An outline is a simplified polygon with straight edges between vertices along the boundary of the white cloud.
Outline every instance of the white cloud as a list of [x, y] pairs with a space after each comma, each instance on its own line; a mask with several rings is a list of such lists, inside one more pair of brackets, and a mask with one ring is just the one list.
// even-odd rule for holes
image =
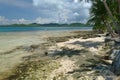
[[78, 0], [74, 0], [75, 4], [76, 3], [80, 2]]
[[43, 4], [47, 4], [45, 5], [46, 7], [48, 3], [48, 6], [50, 4], [55, 5], [59, 5], [57, 6], [64, 4], [62, 0], [43, 0], [45, 1], [41, 0], [33, 0], [33, 5], [37, 6], [41, 6], [42, 5], [43, 7]]
[[[79, 0], [43, 0], [45, 1], [41, 0], [33, 0], [33, 5], [36, 6], [39, 12], [42, 16], [42, 17], [45, 16], [50, 17], [57, 20], [61, 23], [67, 22], [68, 23], [74, 20], [75, 21], [87, 21], [88, 17], [89, 17], [89, 8], [91, 7], [91, 3], [86, 3], [85, 1], [79, 2]], [[85, 18], [86, 20], [84, 20]]]
[[34, 6], [38, 6], [39, 4], [39, 0], [33, 0], [33, 4]]
[[55, 23], [59, 22], [54, 19], [48, 18], [43, 18], [39, 17], [35, 19], [34, 22], [37, 23], [41, 24], [48, 23], [54, 23], [57, 22]]
[[10, 24], [28, 24], [33, 22], [34, 21], [23, 19], [25, 18], [17, 19], [7, 19], [3, 16], [0, 16], [0, 23], [1, 25]]
[[[32, 1], [28, 0], [9, 0], [9, 3], [8, 0], [0, 0], [0, 4], [10, 5], [8, 6], [20, 7], [20, 11], [19, 8], [18, 9], [17, 11], [11, 10], [15, 12], [14, 14], [18, 17], [23, 16], [19, 19], [10, 19], [12, 20], [7, 19], [4, 17], [0, 16], [0, 24], [4, 24], [7, 23], [5, 24], [21, 23], [28, 23], [32, 22], [43, 23], [57, 23], [55, 22], [63, 23], [80, 22], [84, 22], [84, 24], [87, 20], [89, 16], [89, 8], [91, 7], [91, 3], [85, 3], [84, 1], [80, 2], [78, 1], [80, 0], [30, 0]], [[24, 19], [26, 18], [24, 17], [31, 19], [31, 20]], [[28, 13], [30, 12], [35, 12], [33, 13]], [[23, 13], [21, 10], [22, 7]], [[14, 15], [13, 17], [15, 18]], [[25, 15], [24, 13], [25, 11]], [[11, 18], [10, 16], [9, 18]], [[21, 14], [18, 14], [19, 13]]]
[[77, 16], [81, 15], [80, 14], [76, 12], [72, 15]]
[[9, 20], [4, 17], [5, 16], [0, 16], [0, 24], [10, 24], [8, 22]]
[[0, 22], [8, 21], [7, 20], [7, 18], [6, 20], [4, 16], [0, 16]]
[[84, 1], [83, 1], [80, 3], [84, 5], [82, 6], [89, 9], [90, 8], [92, 4]]
[[33, 20], [28, 20], [23, 18], [19, 19], [6, 19], [4, 16], [0, 16], [0, 25], [11, 24], [24, 24], [37, 23], [41, 24], [48, 23], [58, 23], [58, 20], [57, 20], [50, 18], [43, 18], [39, 17]]
[[20, 24], [24, 24], [27, 23], [27, 24], [31, 22], [30, 20], [27, 20], [23, 18], [17, 20]]

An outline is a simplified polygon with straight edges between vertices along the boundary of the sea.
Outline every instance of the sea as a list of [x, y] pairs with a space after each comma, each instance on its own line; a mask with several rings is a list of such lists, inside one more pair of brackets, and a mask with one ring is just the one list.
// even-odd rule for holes
[[29, 46], [35, 44], [39, 44], [44, 43], [46, 42], [46, 38], [49, 37], [59, 37], [71, 35], [73, 34], [69, 32], [76, 31], [81, 31], [92, 30], [92, 27], [29, 27], [31, 26], [27, 27], [19, 27], [14, 26], [12, 27], [0, 27], [0, 52], [2, 52], [2, 53], [6, 51], [12, 50], [13, 49], [17, 47], [15, 46]]
[[16, 26], [12, 26], [10, 27], [0, 27], [0, 32], [21, 32], [34, 31], [77, 31], [75, 30], [80, 31], [78, 30], [83, 31], [87, 31], [92, 30], [93, 27], [44, 27], [46, 26], [42, 27], [41, 26], [39, 27], [30, 27], [32, 26], [27, 27], [23, 27], [19, 26], [21, 27]]

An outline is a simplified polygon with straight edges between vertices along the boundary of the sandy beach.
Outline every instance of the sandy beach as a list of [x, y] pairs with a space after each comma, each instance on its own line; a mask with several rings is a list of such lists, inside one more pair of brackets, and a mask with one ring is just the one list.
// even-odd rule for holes
[[45, 38], [55, 36], [61, 37], [59, 36], [63, 37], [61, 36], [71, 35], [70, 32], [66, 32], [64, 31], [63, 35], [62, 33], [58, 31], [53, 32], [51, 31], [43, 32], [39, 31], [41, 32], [37, 31], [39, 32], [35, 31], [37, 32], [12, 32], [4, 33], [0, 33], [0, 64], [1, 62], [0, 66], [1, 70], [0, 69], [0, 74], [2, 74], [7, 71], [9, 72], [10, 70], [11, 69], [22, 62], [24, 61], [22, 61], [22, 57], [23, 57], [27, 56], [32, 55], [33, 52], [29, 51], [32, 49], [30, 48], [32, 45], [36, 45], [41, 46], [42, 43], [47, 43], [47, 39]]
[[0, 80], [120, 80], [120, 0], [0, 0]]
[[[67, 31], [65, 32], [50, 32], [22, 33], [11, 33], [4, 35], [6, 36], [1, 36], [0, 43], [1, 41], [0, 45], [2, 45], [0, 48], [0, 69], [1, 67], [0, 74], [0, 79], [6, 80], [17, 80], [15, 79], [22, 80], [63, 80], [67, 79], [72, 80], [82, 80], [82, 78], [86, 78], [92, 75], [90, 74], [93, 73], [91, 79], [88, 80], [93, 80], [94, 76], [99, 76], [97, 80], [104, 80], [101, 74], [102, 73], [97, 74], [95, 69], [91, 68], [97, 66], [96, 63], [98, 64], [99, 60], [93, 55], [98, 55], [102, 52], [102, 48], [104, 41], [104, 37], [97, 36], [97, 34], [93, 34], [93, 32], [91, 31], [75, 31], [71, 32]], [[89, 67], [85, 67], [86, 65], [91, 66]], [[12, 35], [12, 36], [9, 35], [13, 34]], [[80, 33], [85, 33], [83, 34]]]

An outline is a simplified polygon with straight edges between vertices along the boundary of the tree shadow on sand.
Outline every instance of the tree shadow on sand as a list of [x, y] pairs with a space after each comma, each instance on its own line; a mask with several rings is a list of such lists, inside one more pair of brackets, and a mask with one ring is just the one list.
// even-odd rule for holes
[[67, 73], [67, 74], [71, 74], [76, 75], [76, 78], [79, 78], [83, 76], [97, 76], [95, 77], [99, 76], [103, 76], [102, 77], [106, 79], [104, 80], [114, 80], [114, 74], [113, 73], [109, 71], [109, 65], [107, 65], [101, 62], [100, 60], [96, 59], [86, 59], [87, 62], [89, 62], [89, 63], [85, 63], [80, 65], [79, 68], [75, 69], [74, 70]]
[[75, 41], [74, 43], [69, 43], [67, 44], [79, 45], [83, 47], [88, 48], [93, 47], [98, 48], [98, 44], [99, 45], [103, 42], [99, 42], [87, 41], [83, 42], [79, 41]]
[[70, 49], [66, 47], [63, 47], [62, 51], [55, 52], [53, 55], [53, 56], [57, 56], [64, 57], [64, 56], [71, 57], [75, 55], [79, 56], [82, 52], [83, 53], [87, 52], [87, 50], [82, 50], [84, 49], [80, 50]]

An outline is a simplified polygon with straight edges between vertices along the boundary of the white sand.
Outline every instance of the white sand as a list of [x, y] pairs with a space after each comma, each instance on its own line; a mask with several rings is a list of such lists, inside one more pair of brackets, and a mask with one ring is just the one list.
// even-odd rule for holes
[[100, 45], [98, 45], [104, 42], [104, 38], [106, 37], [95, 37], [97, 38], [93, 38], [83, 39], [82, 38], [76, 39], [71, 39], [68, 41], [60, 43], [57, 43], [58, 47], [65, 47], [63, 46], [70, 48], [68, 49], [73, 49], [77, 50], [86, 49], [92, 52], [93, 53], [98, 54], [99, 50], [103, 47]]
[[[53, 78], [57, 76], [58, 77], [61, 75], [65, 76], [67, 73], [68, 72], [73, 71], [74, 67], [75, 69], [75, 64], [74, 63], [76, 62], [69, 59], [66, 57], [67, 58], [63, 58], [59, 60], [59, 61], [61, 65], [61, 67], [60, 67], [57, 69], [56, 69], [53, 71], [52, 72], [49, 79], [53, 80]], [[69, 80], [70, 80], [70, 79], [69, 78]]]
[[[92, 38], [84, 39], [80, 38], [76, 39], [70, 39], [69, 41], [57, 43], [57, 48], [60, 47], [58, 48], [65, 47], [66, 47], [70, 49], [81, 50], [82, 49], [86, 49], [90, 52], [94, 54], [92, 55], [96, 54], [100, 53], [99, 52], [102, 48], [101, 42], [102, 44], [104, 41], [104, 37], [95, 37], [97, 38]], [[59, 77], [59, 75], [61, 75], [66, 76], [66, 73], [67, 73], [74, 70], [76, 68], [78, 68], [78, 66], [74, 64], [76, 62], [71, 60], [67, 57], [63, 57], [57, 60], [59, 61], [61, 65], [62, 66], [52, 72], [50, 76], [50, 78], [51, 80], [55, 77]], [[67, 77], [70, 79], [68, 80], [73, 80], [73, 78], [69, 75], [67, 75]], [[53, 48], [55, 47], [50, 47]]]

